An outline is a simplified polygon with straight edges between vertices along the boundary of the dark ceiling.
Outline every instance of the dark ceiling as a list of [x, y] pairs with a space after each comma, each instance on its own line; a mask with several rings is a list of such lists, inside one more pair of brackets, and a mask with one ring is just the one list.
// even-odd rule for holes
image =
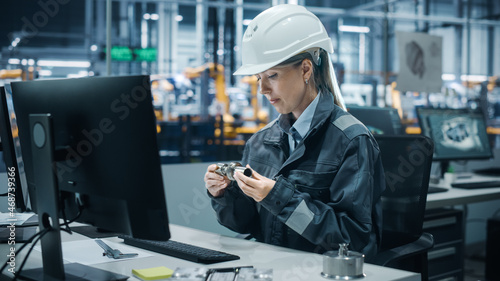
[[[23, 47], [58, 46], [62, 47], [82, 45], [85, 23], [85, 0], [80, 0], [2, 0], [0, 22], [0, 48], [9, 46], [16, 36], [20, 34], [24, 36], [23, 40], [18, 44]], [[326, 6], [344, 9], [367, 2], [366, 0], [344, 1], [306, 0], [306, 5], [319, 7]], [[193, 5], [182, 5], [182, 1], [179, 1], [179, 13], [184, 17], [183, 24], [195, 23], [195, 9]], [[146, 10], [155, 10], [154, 3], [160, 2], [156, 0], [143, 5], [141, 1], [136, 4], [137, 8], [146, 6]], [[270, 5], [271, 1], [267, 0], [245, 0], [243, 4], [259, 4]], [[251, 18], [256, 15], [259, 11], [249, 10], [245, 12], [244, 16]], [[118, 0], [113, 1], [114, 17], [118, 17]], [[94, 18], [96, 13], [94, 4]], [[170, 4], [173, 1], [165, 1]], [[232, 3], [232, 0], [225, 0]]]
[[[83, 34], [84, 26], [84, 21], [85, 1], [77, 0], [70, 1], [66, 4], [62, 5], [57, 2], [65, 3], [61, 0], [55, 1], [11, 0], [3, 0], [1, 5], [0, 28], [0, 47], [9, 46], [14, 39], [14, 32], [19, 32], [27, 37], [21, 43], [28, 46], [45, 46], [56, 45], [63, 46], [72, 45], [78, 41], [84, 40], [82, 35], [82, 39], [74, 38], [70, 36], [61, 36], [55, 38], [45, 37], [50, 33], [55, 34]], [[40, 3], [49, 3], [51, 4], [40, 5]]]

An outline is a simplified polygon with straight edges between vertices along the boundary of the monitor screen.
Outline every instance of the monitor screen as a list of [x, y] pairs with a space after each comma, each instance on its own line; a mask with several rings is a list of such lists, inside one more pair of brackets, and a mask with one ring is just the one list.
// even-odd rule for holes
[[486, 129], [486, 124], [483, 112], [479, 109], [475, 110], [469, 109], [451, 109], [429, 108], [417, 108], [418, 119], [423, 135], [430, 137], [434, 141], [435, 145], [434, 160], [455, 160], [484, 159], [491, 158], [493, 155]]
[[9, 113], [9, 108], [12, 108], [10, 85], [6, 85], [6, 87], [0, 87], [0, 134], [3, 160], [6, 167], [6, 172], [11, 176], [8, 176], [10, 183], [6, 184], [13, 195], [15, 200], [15, 208], [17, 212], [22, 212], [29, 211], [31, 207], [29, 199], [23, 163], [21, 159], [20, 152], [16, 148], [15, 144], [19, 142], [17, 131], [16, 121]]
[[11, 82], [13, 106], [16, 117], [26, 176], [32, 201], [39, 213], [42, 202], [38, 202], [33, 194], [41, 194], [36, 190], [47, 188], [37, 184], [36, 172], [39, 167], [35, 166], [32, 151], [32, 131], [30, 127], [30, 116], [37, 114], [50, 114], [55, 151], [53, 169], [61, 199], [65, 199], [67, 217], [78, 214], [78, 221], [90, 224], [110, 231], [127, 234], [140, 238], [167, 241], [170, 237], [165, 196], [156, 136], [156, 122], [153, 109], [149, 76], [129, 76], [127, 77], [103, 77], [15, 82]]
[[395, 135], [399, 135], [403, 133], [402, 128], [401, 120], [399, 115], [397, 109], [393, 108], [387, 108], [367, 106], [348, 106], [347, 111], [360, 121], [374, 134]]

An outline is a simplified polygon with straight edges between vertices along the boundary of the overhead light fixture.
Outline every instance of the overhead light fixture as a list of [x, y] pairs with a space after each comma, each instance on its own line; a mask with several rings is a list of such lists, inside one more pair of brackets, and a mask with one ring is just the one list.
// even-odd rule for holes
[[50, 70], [39, 70], [38, 73], [41, 76], [52, 76], [52, 71]]
[[16, 47], [20, 41], [21, 39], [18, 37], [17, 37], [11, 42], [11, 45], [12, 47]]
[[150, 14], [151, 13], [146, 13], [143, 15], [143, 19], [146, 20], [158, 20], [159, 18], [159, 14], [154, 13]]
[[39, 60], [37, 64], [38, 66], [57, 67], [74, 67], [87, 68], [91, 65], [89, 61], [70, 61], [50, 60]]
[[21, 62], [21, 60], [16, 58], [10, 58], [9, 60], [8, 58], [8, 63], [11, 64], [20, 64]]
[[76, 78], [87, 77], [89, 74], [89, 72], [85, 71], [80, 71], [76, 74], [69, 74], [68, 73], [67, 78]]
[[483, 82], [488, 80], [488, 77], [484, 75], [461, 75], [460, 77], [462, 81], [475, 82]]
[[[482, 75], [460, 75], [460, 80], [466, 82], [483, 82], [488, 80], [488, 76]], [[455, 81], [457, 78], [458, 77], [454, 74], [448, 74], [444, 73], [446, 74], [442, 74], [442, 80], [445, 81]]]
[[183, 20], [183, 16], [181, 15], [177, 15], [176, 14], [175, 19], [177, 22], [181, 22]]
[[366, 26], [356, 26], [344, 25], [340, 25], [338, 29], [343, 32], [361, 33], [368, 33], [370, 32], [370, 28]]
[[456, 79], [456, 75], [452, 74], [442, 74], [442, 80], [445, 81], [454, 81]]

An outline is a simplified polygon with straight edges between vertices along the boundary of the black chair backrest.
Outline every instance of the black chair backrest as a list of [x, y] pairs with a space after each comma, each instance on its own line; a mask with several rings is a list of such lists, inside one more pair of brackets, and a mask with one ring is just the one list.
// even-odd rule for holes
[[423, 231], [422, 229], [428, 190], [430, 173], [434, 148], [434, 143], [430, 138], [420, 135], [406, 135], [396, 136], [374, 135], [377, 141], [381, 151], [382, 161], [385, 173], [386, 185], [386, 189], [382, 195], [383, 223], [382, 250], [392, 248], [412, 242], [418, 239]]

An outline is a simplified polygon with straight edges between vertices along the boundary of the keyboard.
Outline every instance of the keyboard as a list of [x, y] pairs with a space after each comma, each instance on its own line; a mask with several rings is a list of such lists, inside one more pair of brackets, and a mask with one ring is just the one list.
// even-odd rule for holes
[[165, 241], [159, 241], [140, 239], [125, 235], [121, 235], [118, 237], [124, 239], [125, 244], [148, 250], [162, 254], [198, 263], [208, 264], [228, 261], [240, 259], [240, 257], [236, 255], [200, 247], [171, 240]]
[[455, 188], [472, 189], [487, 188], [500, 187], [500, 180], [492, 180], [490, 181], [470, 182], [452, 183], [451, 186]]
[[429, 194], [434, 193], [447, 192], [448, 190], [448, 189], [443, 187], [429, 186], [428, 188], [428, 192]]
[[500, 167], [490, 167], [492, 168], [488, 168], [475, 170], [473, 172], [476, 174], [490, 176], [499, 176], [500, 174]]

